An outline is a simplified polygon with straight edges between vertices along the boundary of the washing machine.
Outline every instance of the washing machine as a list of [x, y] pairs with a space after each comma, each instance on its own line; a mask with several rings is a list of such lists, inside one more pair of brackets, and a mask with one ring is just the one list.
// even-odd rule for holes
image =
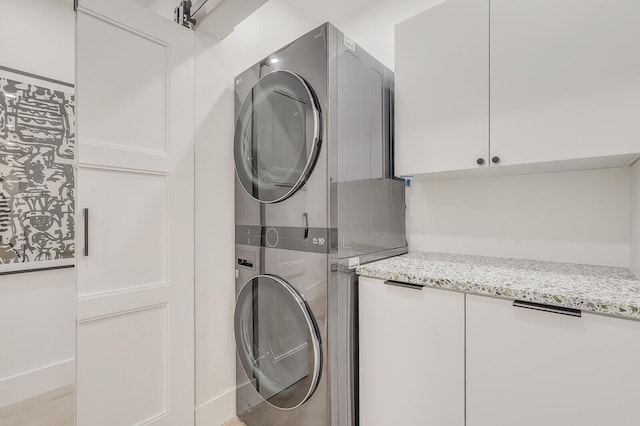
[[234, 324], [236, 345], [237, 415], [249, 426], [353, 426], [358, 424], [357, 276], [354, 269], [358, 264], [406, 253], [404, 181], [393, 176], [393, 73], [336, 28], [327, 22], [265, 58], [235, 78], [235, 115], [234, 156], [236, 175], [235, 207], [236, 247], [236, 300]]

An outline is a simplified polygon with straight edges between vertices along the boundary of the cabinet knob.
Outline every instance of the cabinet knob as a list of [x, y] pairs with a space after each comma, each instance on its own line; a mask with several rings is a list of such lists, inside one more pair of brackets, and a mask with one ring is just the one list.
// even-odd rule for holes
[[496, 164], [500, 163], [500, 157], [496, 156], [495, 155], [492, 159], [492, 161], [495, 165]]
[[485, 161], [483, 158], [478, 158], [476, 162], [479, 165], [484, 165]]

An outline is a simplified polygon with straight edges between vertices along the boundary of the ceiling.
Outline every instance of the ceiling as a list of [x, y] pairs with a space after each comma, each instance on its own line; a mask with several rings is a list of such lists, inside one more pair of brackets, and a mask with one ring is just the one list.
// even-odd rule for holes
[[[324, 0], [320, 1], [316, 0], [283, 0], [283, 2], [302, 15], [308, 17], [312, 20], [319, 16], [326, 17], [327, 21], [337, 22], [347, 18], [381, 1], [379, 0]], [[178, 5], [180, 0], [130, 0], [152, 10], [161, 15], [169, 19], [173, 19], [173, 14], [174, 8]], [[238, 2], [243, 0], [234, 0]]]
[[337, 22], [356, 14], [366, 8], [379, 2], [381, 0], [325, 0], [321, 1], [307, 0], [283, 0], [299, 13], [312, 19], [318, 16], [326, 17], [327, 21]]
[[142, 5], [142, 6], [153, 10], [157, 13], [169, 19], [173, 20], [173, 14], [175, 7], [177, 7], [181, 0], [130, 0], [136, 3]]

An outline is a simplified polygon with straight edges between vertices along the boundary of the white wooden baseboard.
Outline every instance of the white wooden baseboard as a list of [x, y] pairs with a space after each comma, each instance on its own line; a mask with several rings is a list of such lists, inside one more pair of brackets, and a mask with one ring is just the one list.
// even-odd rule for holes
[[32, 370], [21, 373], [13, 376], [0, 379], [0, 407], [7, 405], [74, 383], [75, 379], [75, 360], [71, 358], [69, 359], [57, 362]]
[[220, 426], [234, 419], [236, 415], [236, 395], [235, 388], [232, 388], [223, 393], [216, 396], [197, 406], [196, 405], [195, 418], [195, 422], [196, 426]]

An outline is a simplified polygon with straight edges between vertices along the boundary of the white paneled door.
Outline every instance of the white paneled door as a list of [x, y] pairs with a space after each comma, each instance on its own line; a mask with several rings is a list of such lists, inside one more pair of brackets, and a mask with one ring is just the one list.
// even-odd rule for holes
[[[77, 426], [193, 425], [194, 389], [194, 269], [193, 265], [194, 213], [193, 151], [194, 37], [192, 32], [131, 2], [96, 0], [80, 0], [77, 20], [77, 79], [79, 148], [77, 197], [79, 210], [88, 209], [88, 224], [78, 215], [79, 240], [77, 326]], [[81, 255], [88, 238], [87, 255]]]

